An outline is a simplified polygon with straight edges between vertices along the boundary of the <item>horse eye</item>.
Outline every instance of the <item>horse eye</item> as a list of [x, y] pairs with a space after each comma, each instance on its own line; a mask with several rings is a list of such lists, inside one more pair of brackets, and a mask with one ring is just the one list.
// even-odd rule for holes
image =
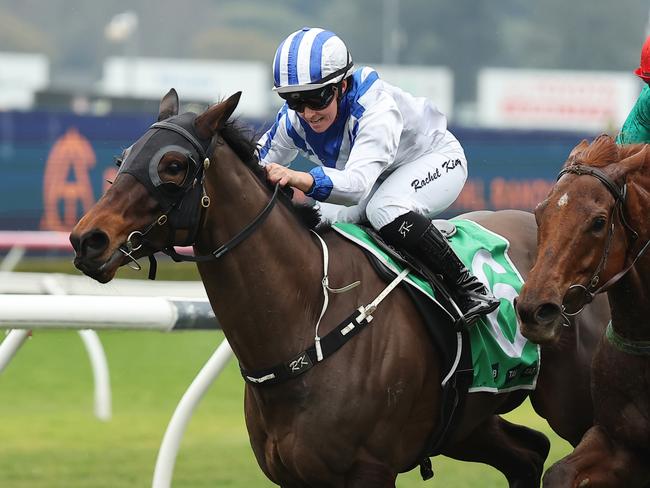
[[591, 226], [591, 230], [595, 232], [598, 232], [602, 230], [605, 226], [607, 221], [604, 217], [596, 217], [593, 221]]
[[166, 171], [168, 173], [173, 176], [175, 176], [181, 173], [184, 169], [183, 165], [179, 162], [177, 161], [173, 161], [167, 166]]

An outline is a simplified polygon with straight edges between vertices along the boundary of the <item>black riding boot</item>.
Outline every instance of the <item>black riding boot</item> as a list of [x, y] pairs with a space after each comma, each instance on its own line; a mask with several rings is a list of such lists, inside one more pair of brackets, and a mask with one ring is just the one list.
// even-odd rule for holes
[[380, 233], [385, 240], [391, 244], [403, 249], [416, 258], [420, 260], [434, 272], [441, 274], [450, 286], [455, 300], [463, 315], [466, 324], [470, 325], [483, 315], [489, 314], [498, 308], [499, 302], [490, 292], [464, 265], [452, 249], [447, 240], [431, 222], [428, 218], [414, 212], [408, 212], [380, 229]]

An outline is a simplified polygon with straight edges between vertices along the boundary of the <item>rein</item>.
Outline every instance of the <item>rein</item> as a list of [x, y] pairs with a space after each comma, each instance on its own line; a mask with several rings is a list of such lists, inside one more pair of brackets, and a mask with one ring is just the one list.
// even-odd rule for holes
[[[650, 244], [650, 239], [645, 243], [630, 263], [601, 286], [596, 288], [600, 280], [600, 274], [605, 267], [613, 239], [615, 225], [612, 217], [616, 211], [623, 226], [629, 231], [632, 241], [636, 241], [639, 235], [626, 220], [624, 208], [627, 192], [627, 185], [619, 186], [604, 172], [597, 168], [576, 164], [567, 167], [560, 171], [557, 178], [558, 180], [564, 175], [568, 173], [579, 175], [588, 175], [596, 178], [604, 185], [615, 198], [615, 202], [610, 213], [610, 225], [607, 238], [601, 259], [587, 285], [574, 284], [569, 287], [565, 295], [562, 306], [562, 314], [568, 317], [574, 316], [580, 313], [588, 303], [592, 302], [596, 295], [607, 290], [627, 274], [645, 252]], [[577, 311], [569, 312], [564, 302], [569, 294], [576, 290], [582, 293], [583, 299], [581, 304]]]
[[[266, 219], [277, 202], [277, 198], [279, 190], [279, 184], [276, 184], [274, 191], [270, 200], [262, 211], [234, 237], [209, 254], [200, 256], [187, 255], [178, 253], [172, 245], [161, 249], [161, 251], [171, 257], [174, 262], [204, 262], [220, 258], [242, 242], [252, 234]], [[125, 243], [126, 250], [119, 248], [126, 256], [130, 258], [135, 265], [132, 269], [141, 270], [139, 263], [130, 254], [140, 249], [145, 242], [144, 236], [157, 225], [163, 225], [167, 220], [167, 214], [164, 214], [152, 223], [143, 231], [134, 231], [130, 233]], [[154, 254], [150, 254], [148, 258], [150, 262], [150, 269], [148, 278], [154, 281], [157, 268], [157, 263]], [[204, 196], [201, 203], [204, 208], [208, 207], [210, 202], [209, 197]], [[131, 242], [134, 236], [140, 238], [140, 243], [135, 245]], [[170, 236], [174, 230], [170, 228]]]
[[277, 198], [279, 190], [279, 184], [276, 184], [271, 198], [263, 210], [248, 224], [237, 234], [227, 242], [207, 255], [197, 256], [188, 255], [177, 253], [172, 245], [161, 250], [161, 251], [168, 255], [176, 262], [188, 261], [191, 262], [203, 262], [220, 258], [239, 244], [252, 234], [266, 219], [277, 202]]

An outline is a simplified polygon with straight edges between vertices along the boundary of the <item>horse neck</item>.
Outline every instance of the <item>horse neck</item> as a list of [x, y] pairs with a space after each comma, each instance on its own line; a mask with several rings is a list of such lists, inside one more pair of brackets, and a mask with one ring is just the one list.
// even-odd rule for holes
[[[314, 335], [314, 328], [322, 303], [321, 281], [323, 273], [321, 251], [309, 232], [283, 203], [278, 202], [263, 223], [247, 238], [231, 251], [214, 261], [203, 262], [198, 265], [209, 299], [227, 337], [243, 369], [257, 369], [285, 361], [308, 346]], [[262, 182], [243, 164], [225, 143], [216, 150], [213, 167], [206, 174], [206, 190], [211, 200], [195, 248], [197, 254], [207, 254], [235, 236], [261, 212], [271, 199], [271, 195]]]
[[[621, 335], [632, 340], [650, 340], [650, 244], [644, 253], [630, 270], [608, 293], [612, 315], [612, 323], [616, 331]], [[634, 182], [628, 185], [628, 196], [626, 204], [626, 217], [630, 225], [639, 235], [638, 239], [628, 241], [627, 263], [634, 259], [641, 249], [650, 239], [650, 226], [646, 221], [650, 211], [650, 196], [646, 189], [650, 189], [650, 177], [640, 176]]]

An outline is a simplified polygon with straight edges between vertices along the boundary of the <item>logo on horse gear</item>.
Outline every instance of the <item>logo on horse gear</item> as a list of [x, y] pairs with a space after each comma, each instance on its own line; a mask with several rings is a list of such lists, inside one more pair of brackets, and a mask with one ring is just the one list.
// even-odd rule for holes
[[416, 179], [411, 182], [411, 186], [413, 187], [416, 192], [431, 182], [441, 177], [442, 176], [438, 167], [432, 174], [429, 170], [427, 176], [423, 179]]
[[307, 354], [303, 354], [288, 363], [291, 374], [297, 374], [301, 372], [306, 369], [312, 368], [312, 363], [310, 359]]
[[446, 173], [452, 170], [458, 166], [462, 164], [461, 163], [460, 159], [456, 159], [452, 160], [448, 160], [441, 165], [445, 168], [445, 173]]
[[413, 223], [410, 223], [406, 221], [403, 221], [398, 230], [398, 231], [402, 237], [406, 237], [407, 233], [412, 229]]
[[499, 368], [499, 364], [497, 363], [495, 363], [491, 365], [492, 373], [492, 378], [496, 380], [497, 376], [498, 378]]
[[530, 377], [534, 376], [537, 372], [537, 361], [524, 369], [521, 374], [522, 377]]
[[506, 381], [510, 381], [514, 379], [518, 374], [519, 366], [515, 366], [507, 371], [506, 376]]

